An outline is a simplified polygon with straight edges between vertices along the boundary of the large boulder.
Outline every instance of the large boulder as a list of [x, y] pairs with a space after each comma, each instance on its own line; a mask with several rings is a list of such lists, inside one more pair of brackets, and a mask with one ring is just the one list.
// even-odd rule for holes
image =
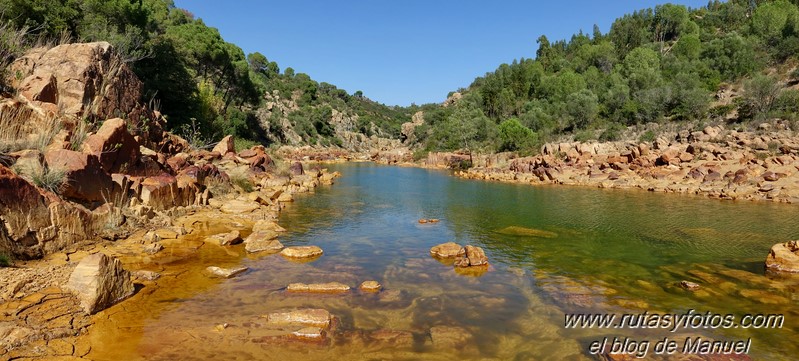
[[143, 204], [157, 210], [163, 210], [179, 206], [186, 206], [194, 204], [198, 197], [198, 191], [201, 190], [192, 184], [181, 184], [177, 178], [163, 172], [162, 174], [145, 178], [141, 183], [141, 187], [139, 196]]
[[111, 192], [113, 188], [113, 182], [111, 176], [104, 171], [97, 156], [69, 150], [61, 149], [49, 151], [45, 155], [45, 159], [48, 166], [51, 170], [64, 172], [65, 180], [62, 191], [62, 195], [79, 200], [86, 201], [101, 201], [111, 196]]
[[766, 266], [767, 270], [781, 272], [799, 273], [799, 241], [794, 240], [788, 242], [776, 244], [771, 248], [766, 260]]
[[38, 48], [17, 59], [11, 66], [11, 74], [19, 74], [12, 81], [14, 86], [21, 90], [21, 94], [29, 100], [58, 104], [66, 115], [79, 117], [92, 114], [101, 119], [111, 118], [118, 114], [129, 114], [136, 106], [141, 97], [142, 83], [133, 72], [120, 58], [109, 43], [105, 42], [67, 44], [49, 48]]
[[233, 136], [229, 135], [223, 138], [213, 149], [212, 152], [216, 152], [223, 156], [231, 152], [235, 152], [235, 146]]
[[34, 258], [42, 256], [39, 231], [50, 227], [50, 211], [47, 205], [49, 200], [34, 186], [24, 179], [18, 176], [8, 168], [0, 165], [0, 250], [22, 258]]
[[71, 275], [66, 287], [76, 294], [84, 310], [89, 314], [93, 314], [111, 306], [116, 303], [128, 297], [134, 293], [134, 289], [129, 272], [123, 268], [119, 260], [101, 253], [97, 253], [86, 257], [79, 263]]
[[83, 145], [83, 152], [97, 156], [101, 163], [104, 170], [109, 173], [124, 173], [134, 168], [137, 164], [141, 155], [140, 146], [133, 136], [128, 132], [125, 120], [118, 118], [114, 118], [105, 121], [98, 131], [87, 138]]

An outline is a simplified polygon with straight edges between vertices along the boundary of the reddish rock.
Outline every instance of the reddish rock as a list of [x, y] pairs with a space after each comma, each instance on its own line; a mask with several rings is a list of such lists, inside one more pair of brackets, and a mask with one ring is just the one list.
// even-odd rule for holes
[[38, 101], [55, 104], [58, 104], [58, 83], [56, 78], [53, 74], [43, 73], [31, 75], [22, 81], [22, 86], [19, 90], [22, 96], [32, 101]]
[[105, 171], [111, 173], [117, 173], [126, 171], [136, 167], [141, 155], [139, 145], [127, 129], [127, 125], [123, 119], [117, 118], [106, 120], [96, 134], [90, 135], [83, 144], [83, 151], [98, 157]]
[[191, 204], [193, 202], [186, 202], [186, 201], [175, 177], [167, 174], [162, 174], [158, 176], [148, 177], [141, 182], [141, 189], [140, 198], [143, 204], [157, 210], [167, 209], [175, 206]]
[[708, 174], [704, 176], [704, 181], [707, 182], [719, 181], [723, 178], [722, 177], [721, 173], [718, 172], [711, 169], [712, 170], [709, 170]]
[[766, 171], [763, 175], [763, 179], [767, 181], [776, 181], [780, 179], [781, 178], [779, 174], [771, 171]]
[[[22, 81], [13, 85], [22, 90], [21, 94], [29, 99], [58, 104], [64, 114], [79, 117], [91, 112], [101, 119], [107, 119], [119, 114], [130, 114], [141, 98], [142, 83], [125, 63], [118, 60], [118, 56], [109, 43], [105, 42], [60, 45], [49, 49], [43, 48], [35, 49], [14, 61], [10, 67], [12, 74], [20, 74]], [[86, 109], [86, 105], [91, 105], [91, 109]]]
[[235, 153], [235, 147], [234, 140], [232, 135], [228, 135], [223, 138], [212, 150], [212, 152], [219, 153], [222, 157], [231, 152]]
[[[47, 205], [48, 201], [37, 188], [4, 166], [0, 166], [0, 215], [3, 223], [0, 227], [0, 249], [4, 249], [19, 257], [26, 258], [32, 258], [41, 257], [42, 251], [36, 230], [44, 229], [50, 226], [50, 212]], [[7, 242], [5, 237], [11, 238]]]
[[66, 197], [84, 201], [101, 201], [111, 196], [113, 189], [113, 183], [110, 175], [105, 172], [97, 157], [94, 155], [63, 149], [48, 151], [45, 155], [46, 163], [51, 170], [61, 170], [65, 172], [66, 181], [62, 190], [62, 194]]
[[178, 172], [188, 164], [189, 155], [185, 153], [179, 153], [171, 157], [166, 160], [167, 165], [175, 172]]
[[289, 170], [291, 174], [295, 176], [304, 174], [303, 164], [299, 162], [295, 162], [290, 166]]

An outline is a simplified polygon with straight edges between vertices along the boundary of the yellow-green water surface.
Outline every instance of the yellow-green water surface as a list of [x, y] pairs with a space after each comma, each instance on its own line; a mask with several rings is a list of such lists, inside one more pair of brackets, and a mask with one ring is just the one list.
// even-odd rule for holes
[[[652, 341], [646, 357], [654, 358], [654, 343], [666, 337], [679, 341], [680, 350], [686, 337], [707, 337], [716, 340], [751, 340], [750, 358], [757, 360], [789, 360], [799, 354], [798, 278], [786, 276], [765, 276], [763, 262], [772, 244], [799, 238], [799, 205], [721, 201], [688, 196], [554, 186], [540, 187], [461, 180], [441, 171], [359, 164], [330, 166], [344, 175], [333, 186], [319, 188], [314, 195], [300, 196], [282, 212], [279, 223], [290, 231], [279, 239], [287, 246], [316, 245], [324, 249], [324, 256], [310, 263], [291, 262], [278, 255], [245, 256], [243, 245], [225, 249], [204, 246], [179, 273], [167, 274], [156, 290], [141, 293], [101, 314], [91, 332], [92, 359], [203, 360], [454, 360], [591, 360], [590, 343], [619, 336]], [[574, 329], [564, 327], [565, 313], [684, 313], [692, 309], [701, 314], [784, 314], [782, 329], [682, 329], [675, 333], [661, 329]], [[328, 309], [339, 321], [324, 343], [266, 342], [252, 325], [261, 315], [278, 310], [308, 307]], [[449, 241], [483, 247], [492, 263], [487, 272], [461, 272], [430, 257], [431, 246]], [[296, 295], [283, 290], [290, 283], [342, 282], [354, 288], [364, 280], [378, 280], [385, 288], [377, 295], [355, 291], [342, 295]], [[461, 327], [466, 341], [452, 347], [431, 342], [430, 329], [436, 326]], [[208, 280], [200, 271], [210, 265], [250, 267], [246, 273], [228, 280]], [[413, 339], [402, 342], [380, 340], [372, 336], [386, 330], [411, 332]], [[700, 284], [701, 290], [691, 292], [677, 286], [682, 279]], [[440, 218], [438, 223], [419, 224], [420, 218]], [[230, 326], [221, 331], [214, 327], [225, 322]], [[678, 352], [667, 359], [683, 358]]]

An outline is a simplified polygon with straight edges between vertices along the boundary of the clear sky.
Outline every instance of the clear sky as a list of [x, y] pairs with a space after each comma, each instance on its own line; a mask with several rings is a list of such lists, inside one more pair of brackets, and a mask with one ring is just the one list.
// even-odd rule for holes
[[[638, 9], [651, 7], [666, 1], [576, 0], [543, 1], [525, 0], [492, 1], [484, 0], [341, 0], [294, 0], [272, 1], [244, 0], [174, 0], [177, 6], [189, 10], [209, 26], [218, 28], [225, 40], [237, 44], [247, 53], [259, 51], [271, 61], [276, 61], [282, 70], [289, 67], [309, 75], [316, 81], [333, 84], [351, 93], [360, 90], [369, 98], [388, 105], [405, 105], [443, 102], [449, 92], [468, 85], [477, 77], [494, 70], [500, 65], [522, 57], [533, 58], [537, 48], [536, 39], [543, 34], [551, 40], [567, 39], [580, 30], [590, 34], [596, 23], [605, 34], [615, 18]], [[694, 7], [705, 6], [708, 0], [677, 0], [671, 2]]]

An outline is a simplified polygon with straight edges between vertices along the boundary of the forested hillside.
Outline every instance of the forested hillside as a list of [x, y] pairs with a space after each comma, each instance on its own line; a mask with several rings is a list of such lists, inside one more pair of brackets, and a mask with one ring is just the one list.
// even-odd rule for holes
[[625, 126], [647, 123], [721, 119], [738, 122], [776, 117], [795, 119], [799, 104], [799, 91], [792, 88], [799, 79], [799, 72], [795, 71], [796, 55], [799, 50], [799, 10], [795, 1], [764, 1], [732, 0], [727, 2], [711, 1], [706, 7], [691, 9], [678, 5], [666, 4], [628, 14], [616, 20], [608, 33], [603, 33], [595, 26], [592, 33], [579, 32], [567, 40], [552, 41], [543, 36], [538, 37], [537, 59], [522, 59], [500, 65], [497, 70], [476, 79], [468, 88], [459, 90], [463, 97], [454, 107], [426, 106], [425, 123], [420, 141], [425, 150], [470, 148], [488, 151], [518, 150], [531, 151], [542, 141], [569, 134], [580, 140], [615, 140]]
[[711, 120], [741, 122], [777, 117], [793, 120], [799, 110], [799, 73], [796, 69], [796, 55], [799, 50], [799, 0], [751, 0], [711, 1], [704, 7], [692, 9], [669, 3], [621, 16], [605, 34], [596, 25], [591, 33], [579, 32], [566, 41], [537, 37], [536, 59], [518, 59], [474, 80], [446, 105], [430, 104], [420, 107], [388, 107], [370, 100], [360, 92], [352, 94], [271, 61], [262, 53], [245, 54], [239, 47], [224, 40], [218, 32], [169, 0], [0, 0], [0, 72], [27, 48], [43, 42], [86, 41], [109, 41], [122, 53], [145, 84], [145, 100], [168, 116], [170, 127], [197, 143], [229, 134], [263, 143], [308, 144], [327, 146], [352, 146], [354, 133], [362, 140], [374, 135], [400, 139], [401, 126], [418, 110], [423, 110], [425, 122], [416, 129], [410, 146], [423, 151], [464, 149], [533, 152], [546, 140], [567, 136], [580, 140], [616, 140], [626, 126], [655, 122], [666, 123]]
[[[0, 0], [0, 71], [5, 72], [7, 65], [30, 47], [49, 43], [107, 41], [123, 54], [144, 84], [146, 102], [161, 110], [167, 117], [171, 128], [199, 143], [228, 134], [264, 143], [293, 141], [305, 144], [341, 144], [334, 131], [333, 116], [334, 110], [352, 124], [343, 124], [346, 129], [369, 136], [375, 134], [398, 137], [400, 124], [411, 117], [401, 108], [390, 108], [372, 101], [359, 92], [352, 95], [330, 84], [316, 82], [309, 76], [287, 67], [281, 72], [280, 66], [259, 53], [245, 55], [241, 48], [224, 40], [217, 29], [208, 26], [188, 10], [177, 8], [171, 0]], [[270, 103], [277, 111], [260, 111]]]

